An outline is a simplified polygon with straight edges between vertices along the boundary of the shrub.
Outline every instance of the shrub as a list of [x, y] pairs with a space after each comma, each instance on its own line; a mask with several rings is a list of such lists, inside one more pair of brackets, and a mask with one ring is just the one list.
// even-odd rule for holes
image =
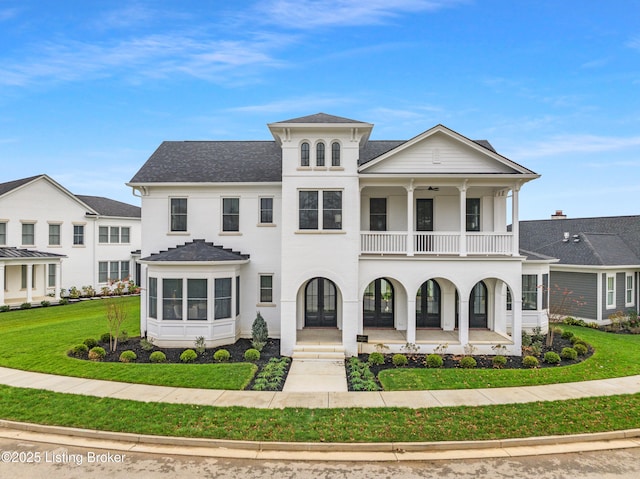
[[42, 307], [49, 307], [51, 303], [50, 302], [46, 300], [42, 300], [40, 303]]
[[150, 354], [149, 358], [150, 362], [155, 363], [161, 363], [166, 362], [166, 355], [161, 351], [154, 351], [154, 352]]
[[396, 367], [400, 367], [405, 366], [408, 364], [408, 360], [406, 356], [403, 354], [394, 354], [392, 358], [392, 362]]
[[224, 362], [229, 360], [230, 358], [230, 354], [228, 350], [224, 349], [219, 349], [214, 353], [213, 358], [215, 361], [220, 362]]
[[180, 361], [185, 363], [192, 362], [197, 358], [197, 353], [192, 349], [186, 349], [181, 353], [180, 357]]
[[105, 349], [99, 346], [90, 349], [88, 355], [89, 359], [92, 360], [100, 360], [104, 358], [106, 354], [106, 353]]
[[134, 351], [130, 350], [126, 350], [121, 353], [119, 357], [119, 361], [125, 363], [129, 363], [134, 361], [138, 358]]
[[100, 337], [100, 342], [103, 343], [110, 343], [111, 339], [111, 334], [108, 332], [103, 334]]
[[471, 356], [466, 356], [461, 359], [459, 363], [462, 368], [468, 369], [472, 369], [476, 367], [477, 365], [477, 361]]
[[587, 354], [588, 352], [588, 347], [585, 345], [580, 343], [573, 345], [573, 349], [577, 352], [578, 356], [583, 356]]
[[257, 362], [260, 358], [260, 353], [261, 352], [256, 349], [251, 348], [246, 350], [244, 354], [244, 358], [246, 361], [253, 362]]
[[499, 369], [503, 368], [507, 363], [507, 359], [505, 356], [501, 355], [497, 355], [492, 358], [492, 364], [494, 368]]
[[578, 342], [585, 342], [579, 337], [574, 335], [569, 339], [571, 343], [572, 344], [576, 344]]
[[69, 302], [67, 298], [61, 298], [58, 303], [60, 305], [67, 305]]
[[20, 305], [20, 309], [30, 309], [32, 306], [30, 302], [25, 302]]
[[72, 347], [68, 352], [69, 355], [79, 358], [84, 356], [89, 350], [89, 349], [86, 344], [82, 343]]
[[578, 355], [577, 351], [573, 348], [563, 348], [560, 354], [560, 356], [564, 359], [570, 360], [574, 360], [577, 359], [577, 355]]
[[549, 351], [545, 353], [543, 360], [545, 363], [552, 364], [556, 364], [560, 363], [561, 359], [559, 355], [555, 352], [553, 351]]
[[206, 341], [204, 336], [199, 336], [195, 339], [194, 344], [195, 350], [198, 355], [201, 355], [205, 353], [206, 349]]
[[384, 356], [382, 353], [378, 352], [374, 352], [369, 354], [368, 359], [368, 363], [371, 365], [380, 365], [384, 364]]
[[525, 356], [522, 363], [525, 368], [536, 368], [539, 364], [539, 362], [537, 358], [533, 356]]
[[563, 339], [567, 339], [570, 340], [574, 335], [575, 334], [571, 331], [567, 331], [563, 331], [563, 332], [561, 336]]
[[266, 344], [268, 337], [268, 328], [266, 322], [259, 311], [252, 325], [252, 345], [255, 350], [261, 351]]
[[129, 332], [122, 330], [118, 336], [118, 342], [123, 344], [128, 343], [129, 339], [129, 337], [128, 333]]
[[0, 312], [7, 312], [11, 309], [9, 305], [4, 305], [0, 306]]
[[587, 342], [583, 340], [579, 340], [574, 343], [573, 344], [574, 349], [577, 345], [582, 345], [586, 347], [588, 349], [589, 346]]
[[98, 342], [96, 339], [92, 338], [88, 338], [83, 341], [83, 343], [90, 349], [94, 347], [98, 346]]
[[442, 367], [444, 362], [442, 357], [438, 354], [430, 354], [428, 355], [427, 355], [425, 363], [428, 368], [438, 368]]
[[143, 350], [148, 352], [153, 350], [154, 348], [153, 341], [145, 338], [140, 339], [140, 346]]

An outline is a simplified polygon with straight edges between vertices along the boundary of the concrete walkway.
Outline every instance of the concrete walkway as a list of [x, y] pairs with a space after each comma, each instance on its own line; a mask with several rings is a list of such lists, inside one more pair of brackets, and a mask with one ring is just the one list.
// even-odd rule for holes
[[335, 360], [311, 359], [293, 359], [283, 389], [284, 393], [303, 392], [346, 392], [348, 391], [344, 361]]

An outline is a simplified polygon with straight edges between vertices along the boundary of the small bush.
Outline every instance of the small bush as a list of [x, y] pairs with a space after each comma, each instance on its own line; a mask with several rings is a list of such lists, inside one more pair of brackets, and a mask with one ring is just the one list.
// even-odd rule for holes
[[98, 346], [98, 342], [96, 339], [92, 338], [88, 338], [83, 341], [83, 343], [90, 349], [94, 347]]
[[537, 358], [533, 356], [525, 356], [523, 359], [523, 366], [530, 369], [535, 368], [539, 365], [539, 362]]
[[214, 353], [213, 358], [215, 361], [220, 362], [224, 362], [229, 360], [230, 358], [230, 354], [228, 350], [224, 349], [219, 349]]
[[67, 305], [69, 302], [67, 298], [61, 298], [58, 303], [60, 305]]
[[199, 336], [195, 339], [194, 344], [195, 350], [198, 355], [201, 355], [205, 353], [206, 349], [206, 341], [204, 336]]
[[30, 309], [32, 306], [30, 302], [25, 302], [20, 305], [20, 309]]
[[405, 366], [408, 364], [408, 360], [406, 356], [403, 354], [394, 354], [392, 358], [392, 362], [396, 367], [400, 367]]
[[545, 363], [552, 364], [556, 364], [560, 363], [561, 359], [559, 355], [555, 352], [553, 351], [549, 351], [545, 353], [543, 360]]
[[563, 348], [560, 354], [560, 356], [564, 359], [570, 360], [574, 360], [577, 359], [577, 355], [578, 355], [577, 351], [573, 348]]
[[577, 345], [582, 345], [586, 347], [588, 349], [589, 346], [587, 342], [583, 340], [579, 340], [574, 343], [573, 344], [574, 349]]
[[567, 339], [570, 340], [574, 335], [574, 333], [572, 331], [566, 330], [567, 331], [563, 331], [561, 336], [563, 339]]
[[105, 349], [99, 346], [90, 349], [88, 355], [89, 359], [92, 360], [100, 360], [104, 358], [106, 354], [106, 353]]
[[193, 362], [197, 357], [198, 356], [196, 352], [192, 349], [187, 349], [181, 353], [180, 357], [180, 361], [186, 363]]
[[109, 343], [111, 339], [111, 334], [108, 332], [103, 334], [100, 337], [100, 342], [103, 343]]
[[245, 351], [244, 355], [244, 359], [247, 361], [251, 362], [255, 362], [259, 361], [260, 357], [260, 353], [261, 352], [256, 349], [250, 348]]
[[141, 348], [145, 351], [149, 352], [153, 350], [154, 346], [152, 341], [145, 338], [142, 338], [139, 343]]
[[374, 352], [369, 354], [368, 359], [368, 363], [371, 365], [380, 365], [384, 364], [384, 355], [378, 352]]
[[129, 339], [129, 337], [128, 332], [123, 330], [124, 331], [121, 331], [118, 337], [118, 343], [123, 344], [124, 344], [128, 343]]
[[0, 306], [0, 312], [7, 312], [11, 309], [9, 305], [4, 305]]
[[587, 354], [588, 352], [588, 348], [586, 345], [579, 343], [574, 345], [573, 349], [577, 352], [578, 356], [583, 356]]
[[130, 350], [126, 350], [121, 353], [119, 357], [119, 361], [124, 363], [128, 363], [133, 362], [137, 359], [137, 356], [134, 351]]
[[42, 307], [49, 307], [51, 303], [50, 302], [46, 300], [42, 300], [40, 303]]
[[166, 362], [166, 355], [161, 351], [154, 351], [154, 352], [150, 354], [149, 358], [150, 362], [155, 363], [161, 363]]
[[252, 325], [252, 345], [254, 349], [261, 351], [266, 344], [268, 340], [268, 328], [266, 322], [259, 311]]
[[476, 367], [477, 365], [477, 361], [471, 356], [466, 356], [461, 359], [459, 363], [461, 368], [468, 369], [472, 369]]
[[571, 344], [576, 344], [578, 342], [585, 342], [580, 337], [573, 335], [570, 339]]
[[497, 355], [492, 358], [492, 363], [493, 367], [497, 369], [501, 369], [506, 366], [507, 362], [507, 358], [505, 356], [501, 355]]
[[79, 358], [83, 357], [88, 353], [89, 349], [86, 344], [82, 343], [72, 347], [68, 352], [69, 355]]
[[430, 354], [428, 355], [427, 355], [425, 363], [428, 368], [439, 368], [443, 366], [444, 362], [442, 357], [438, 354]]

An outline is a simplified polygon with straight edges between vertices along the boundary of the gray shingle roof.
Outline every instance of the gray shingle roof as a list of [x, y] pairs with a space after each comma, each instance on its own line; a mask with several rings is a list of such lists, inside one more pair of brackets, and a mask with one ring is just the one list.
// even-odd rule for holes
[[[558, 264], [605, 266], [628, 265], [640, 265], [640, 216], [618, 216], [614, 217], [605, 217], [524, 221], [519, 222], [520, 232], [520, 248], [560, 259]], [[568, 233], [568, 240], [564, 241], [565, 233]]]
[[6, 259], [14, 258], [18, 259], [21, 258], [63, 258], [67, 256], [65, 255], [59, 254], [39, 251], [35, 250], [24, 249], [13, 247], [0, 247], [0, 258], [8, 258]]
[[249, 259], [249, 255], [240, 253], [224, 247], [220, 245], [216, 245], [203, 239], [198, 239], [159, 253], [156, 253], [142, 259], [142, 261], [167, 262], [209, 262], [232, 261], [243, 261]]
[[308, 123], [319, 124], [324, 123], [328, 124], [335, 123], [364, 123], [359, 121], [342, 117], [331, 115], [322, 112], [314, 114], [282, 121], [275, 123]]
[[140, 218], [141, 216], [141, 209], [140, 207], [103, 197], [82, 195], [74, 195], [97, 212], [101, 216], [125, 217]]
[[0, 196], [15, 189], [40, 177], [44, 175], [38, 175], [30, 177], [16, 180], [3, 183], [0, 184]]

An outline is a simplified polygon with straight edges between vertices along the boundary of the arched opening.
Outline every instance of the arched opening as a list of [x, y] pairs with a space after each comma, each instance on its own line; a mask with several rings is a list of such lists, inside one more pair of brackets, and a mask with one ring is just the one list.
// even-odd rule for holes
[[337, 327], [337, 293], [335, 284], [331, 281], [325, 278], [316, 277], [309, 281], [305, 288], [305, 327]]
[[441, 328], [441, 292], [440, 287], [437, 281], [430, 279], [422, 284], [418, 290], [416, 297], [416, 327], [421, 328]]
[[474, 287], [471, 292], [469, 300], [469, 328], [480, 328], [484, 329], [488, 328], [488, 320], [487, 307], [488, 301], [486, 284], [482, 281], [479, 281]]
[[363, 325], [366, 329], [368, 327], [379, 328], [394, 328], [394, 290], [392, 284], [386, 279], [380, 277], [369, 284], [364, 292], [363, 305]]

